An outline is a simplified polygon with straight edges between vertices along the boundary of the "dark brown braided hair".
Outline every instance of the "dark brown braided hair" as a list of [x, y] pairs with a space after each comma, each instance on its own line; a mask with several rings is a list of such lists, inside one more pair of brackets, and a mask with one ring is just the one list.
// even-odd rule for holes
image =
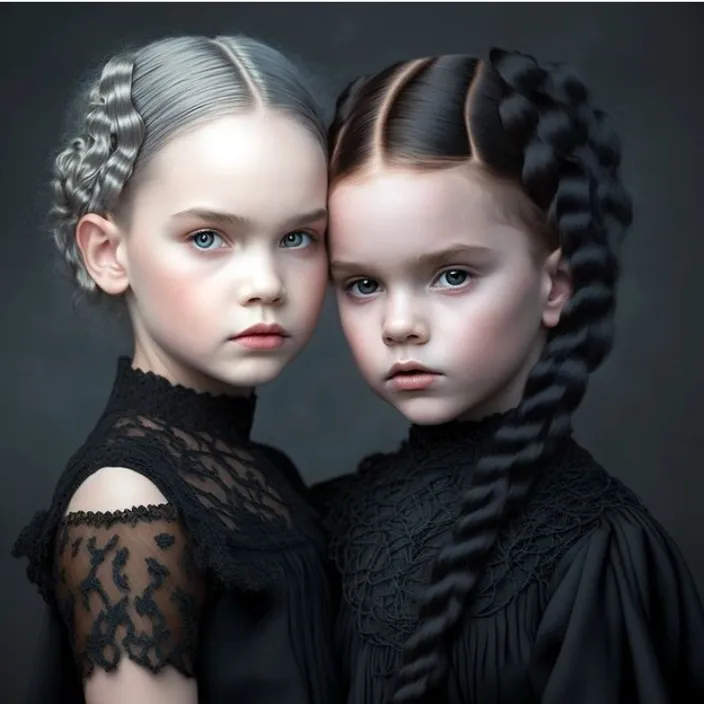
[[602, 363], [612, 346], [619, 243], [632, 218], [630, 199], [619, 182], [620, 145], [606, 125], [605, 114], [592, 106], [585, 86], [559, 64], [542, 66], [530, 56], [493, 48], [486, 61], [454, 54], [398, 63], [376, 74], [355, 80], [338, 99], [335, 119], [330, 129], [331, 186], [378, 163], [418, 169], [441, 168], [465, 162], [493, 178], [512, 182], [520, 188], [571, 271], [573, 293], [557, 327], [551, 330], [540, 358], [529, 375], [522, 400], [496, 432], [489, 452], [479, 459], [451, 538], [435, 559], [429, 585], [420, 602], [418, 628], [409, 641], [389, 700], [395, 704], [440, 701], [448, 670], [448, 649], [462, 621], [464, 611], [502, 522], [523, 500], [560, 441], [570, 432], [571, 416], [583, 398], [590, 373]]

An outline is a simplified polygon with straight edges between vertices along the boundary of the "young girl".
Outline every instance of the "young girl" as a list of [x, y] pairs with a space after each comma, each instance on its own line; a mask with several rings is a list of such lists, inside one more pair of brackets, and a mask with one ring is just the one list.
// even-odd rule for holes
[[351, 704], [441, 702], [579, 704], [704, 702], [704, 615], [693, 581], [676, 546], [633, 494], [604, 471], [572, 437], [571, 417], [584, 395], [589, 373], [601, 365], [611, 346], [619, 240], [631, 221], [631, 204], [619, 181], [619, 147], [601, 112], [593, 108], [583, 84], [558, 67], [543, 67], [527, 56], [494, 50], [486, 60], [446, 55], [400, 63], [357, 81], [341, 96], [331, 134], [330, 259], [344, 331], [366, 382], [412, 422], [408, 438], [395, 454], [367, 458], [356, 475], [329, 483], [319, 490], [327, 506], [332, 552], [342, 579], [342, 602], [336, 634]]
[[[119, 360], [117, 375], [106, 409], [84, 445], [73, 455], [60, 479], [50, 508], [37, 514], [16, 543], [15, 555], [29, 558], [29, 576], [61, 621], [51, 619], [35, 699], [42, 702], [166, 702], [328, 703], [335, 700], [324, 548], [316, 517], [304, 499], [305, 486], [284, 455], [249, 440], [257, 386], [275, 378], [308, 341], [319, 313], [327, 280], [325, 247], [327, 170], [324, 128], [313, 99], [293, 66], [276, 51], [251, 39], [187, 37], [163, 40], [109, 60], [92, 92], [81, 132], [56, 159], [54, 183], [55, 239], [82, 290], [92, 297], [118, 299], [126, 305], [134, 332], [134, 356]], [[75, 664], [61, 658], [70, 646]]]

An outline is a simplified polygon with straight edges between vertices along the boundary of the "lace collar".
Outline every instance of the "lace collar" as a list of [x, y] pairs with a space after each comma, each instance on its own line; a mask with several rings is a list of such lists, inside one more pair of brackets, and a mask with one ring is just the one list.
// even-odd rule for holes
[[155, 418], [190, 432], [205, 432], [224, 439], [248, 439], [251, 431], [257, 396], [238, 397], [199, 392], [185, 386], [173, 384], [163, 377], [151, 372], [144, 372], [133, 368], [129, 357], [119, 357], [116, 378], [107, 408], [108, 412], [129, 412]]
[[498, 413], [473, 421], [464, 421], [454, 420], [438, 425], [411, 425], [408, 435], [407, 443], [412, 453], [444, 452], [463, 449], [471, 454], [486, 442], [490, 441], [494, 433], [507, 417], [509, 413]]

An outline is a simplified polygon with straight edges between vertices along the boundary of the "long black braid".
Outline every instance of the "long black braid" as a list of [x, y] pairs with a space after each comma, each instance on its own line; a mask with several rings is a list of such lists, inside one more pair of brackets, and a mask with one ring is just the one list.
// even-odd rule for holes
[[619, 270], [615, 247], [632, 218], [630, 200], [618, 182], [620, 151], [616, 137], [606, 129], [604, 114], [590, 107], [584, 85], [558, 67], [542, 68], [531, 57], [494, 49], [484, 70], [496, 72], [507, 88], [499, 106], [500, 119], [507, 138], [523, 151], [521, 178], [525, 190], [546, 213], [550, 224], [558, 234], [563, 257], [572, 274], [573, 295], [528, 379], [522, 402], [496, 432], [491, 453], [481, 458], [475, 470], [472, 485], [464, 497], [450, 543], [438, 555], [432, 569], [430, 584], [420, 603], [419, 627], [408, 643], [391, 701], [395, 704], [430, 701], [444, 683], [448, 668], [448, 647], [460, 626], [465, 606], [505, 517], [519, 506], [559, 442], [569, 433], [572, 415], [585, 394], [589, 373], [600, 365], [612, 347], [615, 288]]

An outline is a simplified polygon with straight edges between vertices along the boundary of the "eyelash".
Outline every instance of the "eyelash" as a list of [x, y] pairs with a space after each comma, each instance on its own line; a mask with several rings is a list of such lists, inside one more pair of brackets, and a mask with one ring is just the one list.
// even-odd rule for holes
[[[286, 249], [305, 249], [316, 244], [318, 240], [317, 236], [312, 233], [301, 230], [294, 230], [289, 232], [280, 239], [279, 246]], [[188, 239], [197, 251], [204, 253], [220, 247], [200, 247], [196, 244], [196, 240], [200, 235], [209, 234], [223, 241], [225, 237], [214, 230], [210, 229], [204, 229], [195, 232], [189, 235]], [[284, 240], [292, 235], [302, 235], [308, 238], [309, 242], [307, 245], [292, 246], [290, 247], [283, 244]]]
[[436, 277], [436, 281], [440, 279], [443, 276], [450, 273], [460, 273], [466, 276], [465, 280], [461, 283], [456, 285], [451, 285], [447, 288], [454, 289], [459, 289], [464, 287], [472, 278], [472, 273], [465, 268], [461, 267], [453, 267], [444, 270]]
[[286, 238], [292, 235], [303, 235], [309, 239], [309, 243], [306, 247], [302, 246], [294, 247], [283, 247], [289, 249], [303, 249], [315, 245], [318, 241], [317, 236], [310, 232], [303, 230], [294, 230], [289, 232], [281, 238], [280, 243], [280, 247]]
[[[457, 285], [450, 285], [446, 287], [439, 287], [451, 290], [459, 290], [465, 287], [469, 281], [473, 279], [473, 274], [466, 267], [454, 267], [449, 267], [438, 273], [433, 282], [432, 287], [443, 276], [447, 274], [456, 272], [464, 274], [467, 278], [461, 283]], [[371, 277], [360, 277], [345, 284], [344, 291], [353, 297], [360, 298], [365, 298], [373, 295], [378, 292], [379, 288], [373, 292], [366, 294], [360, 293], [356, 294], [352, 291], [356, 285], [363, 281], [368, 281], [378, 285], [377, 281]]]
[[209, 234], [213, 235], [215, 238], [224, 239], [222, 235], [213, 230], [209, 229], [204, 229], [193, 233], [188, 236], [188, 240], [194, 247], [197, 251], [202, 252], [207, 252], [212, 250], [212, 247], [203, 248], [196, 245], [196, 240], [200, 235]]

